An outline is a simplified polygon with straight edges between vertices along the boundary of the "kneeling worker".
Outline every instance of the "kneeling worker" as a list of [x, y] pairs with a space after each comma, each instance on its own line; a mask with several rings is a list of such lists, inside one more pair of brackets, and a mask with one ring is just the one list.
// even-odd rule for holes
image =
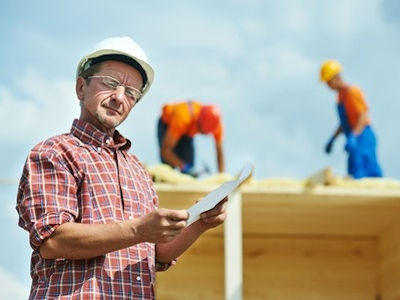
[[165, 104], [162, 109], [162, 113], [158, 123], [158, 139], [160, 150], [160, 157], [162, 162], [168, 164], [174, 168], [178, 168], [183, 173], [189, 174], [193, 176], [198, 176], [194, 170], [194, 156], [195, 152], [193, 139], [196, 134], [213, 134], [215, 142], [218, 168], [219, 173], [224, 171], [224, 158], [222, 142], [223, 130], [220, 111], [216, 106], [202, 104], [196, 101], [184, 101], [186, 102], [171, 103]]

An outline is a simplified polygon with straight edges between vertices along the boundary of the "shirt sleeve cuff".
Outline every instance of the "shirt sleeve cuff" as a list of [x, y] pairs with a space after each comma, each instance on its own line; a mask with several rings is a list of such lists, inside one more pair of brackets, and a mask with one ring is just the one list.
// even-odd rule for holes
[[38, 250], [43, 241], [51, 235], [57, 228], [61, 224], [69, 222], [73, 220], [73, 216], [67, 212], [61, 212], [49, 213], [45, 215], [41, 218], [37, 220], [33, 226], [30, 231], [30, 245], [34, 250]]
[[168, 270], [171, 266], [176, 264], [177, 260], [178, 259], [175, 259], [170, 262], [166, 263], [164, 263], [158, 262], [156, 259], [155, 264], [155, 271], [158, 272], [162, 272]]

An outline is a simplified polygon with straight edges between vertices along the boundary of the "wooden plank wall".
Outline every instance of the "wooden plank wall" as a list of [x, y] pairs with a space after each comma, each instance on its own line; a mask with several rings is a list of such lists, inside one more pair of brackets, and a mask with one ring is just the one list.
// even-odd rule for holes
[[[352, 196], [344, 194], [340, 196], [330, 195], [317, 196], [302, 194], [243, 193], [243, 299], [270, 299], [274, 300], [287, 299], [328, 300], [332, 299], [351, 300], [387, 300], [400, 299], [400, 197]], [[158, 299], [184, 300], [189, 299], [224, 299], [224, 257], [223, 226], [204, 234], [179, 260], [178, 264], [166, 272], [157, 274], [156, 292]], [[207, 191], [178, 190], [159, 190], [161, 207], [176, 208], [181, 209], [189, 207]]]
[[375, 300], [377, 293], [377, 245], [374, 239], [346, 239], [288, 236], [244, 235], [244, 299], [269, 299], [278, 300], [282, 299], [311, 300], [338, 300]]
[[388, 299], [389, 300], [400, 299], [400, 221], [396, 221], [383, 232], [380, 238], [379, 243], [380, 266], [379, 270], [380, 280], [381, 299], [384, 300]]

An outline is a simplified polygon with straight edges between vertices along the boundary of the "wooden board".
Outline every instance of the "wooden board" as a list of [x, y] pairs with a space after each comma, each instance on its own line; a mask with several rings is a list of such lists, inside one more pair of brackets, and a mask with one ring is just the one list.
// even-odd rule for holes
[[400, 197], [391, 197], [343, 195], [329, 195], [278, 193], [242, 192], [243, 220], [243, 233], [289, 234], [308, 235], [358, 236], [371, 237], [377, 236], [400, 215]]
[[244, 257], [244, 299], [264, 299], [283, 300], [287, 299], [306, 300], [338, 300], [375, 300], [377, 292], [377, 256], [376, 241], [371, 239], [354, 240], [350, 239], [323, 239], [291, 237], [284, 238], [261, 236], [245, 236], [243, 245]]

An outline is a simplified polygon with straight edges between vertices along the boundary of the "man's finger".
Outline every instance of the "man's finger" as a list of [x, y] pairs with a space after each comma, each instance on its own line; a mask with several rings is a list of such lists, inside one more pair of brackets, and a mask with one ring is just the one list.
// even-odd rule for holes
[[170, 210], [167, 215], [167, 218], [172, 221], [179, 222], [179, 221], [183, 221], [187, 220], [189, 216], [186, 210]]
[[225, 205], [228, 199], [228, 197], [226, 197], [220, 201], [215, 207], [202, 213], [201, 216], [208, 216], [208, 217], [220, 214], [222, 212], [225, 210]]

